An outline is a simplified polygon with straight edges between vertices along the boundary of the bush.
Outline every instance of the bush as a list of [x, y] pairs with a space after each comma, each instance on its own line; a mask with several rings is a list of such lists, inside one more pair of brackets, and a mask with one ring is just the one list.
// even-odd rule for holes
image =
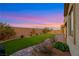
[[24, 38], [24, 35], [19, 36], [22, 38]]
[[5, 45], [1, 44], [0, 45], [0, 56], [5, 56]]
[[48, 28], [44, 28], [42, 32], [45, 33], [50, 32], [48, 31], [52, 31]]
[[69, 48], [67, 44], [60, 42], [55, 42], [54, 45], [54, 47], [64, 52], [67, 51], [69, 51]]
[[16, 35], [16, 34], [13, 28], [11, 27], [7, 24], [0, 23], [0, 40], [9, 39], [14, 36]]

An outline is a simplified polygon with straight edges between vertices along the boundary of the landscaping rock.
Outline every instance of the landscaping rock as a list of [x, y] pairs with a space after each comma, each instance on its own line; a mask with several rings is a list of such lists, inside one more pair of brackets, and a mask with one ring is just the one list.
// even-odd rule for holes
[[26, 48], [19, 51], [11, 55], [12, 56], [32, 56], [32, 52], [33, 48], [31, 47], [27, 48]]

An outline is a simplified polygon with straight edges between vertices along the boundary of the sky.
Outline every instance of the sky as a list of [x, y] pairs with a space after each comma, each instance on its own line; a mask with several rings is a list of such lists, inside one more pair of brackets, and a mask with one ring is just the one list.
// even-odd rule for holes
[[63, 24], [64, 20], [64, 4], [62, 3], [7, 3], [1, 4], [0, 2], [0, 22], [9, 24], [10, 26], [17, 27], [32, 28], [46, 28], [47, 27], [55, 29], [60, 29], [60, 26]]

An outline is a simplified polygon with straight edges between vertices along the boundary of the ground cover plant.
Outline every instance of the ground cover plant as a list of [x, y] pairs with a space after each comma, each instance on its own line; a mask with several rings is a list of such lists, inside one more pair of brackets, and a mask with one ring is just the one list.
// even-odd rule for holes
[[54, 47], [64, 52], [67, 51], [69, 51], [69, 48], [67, 44], [60, 42], [55, 42], [54, 45]]

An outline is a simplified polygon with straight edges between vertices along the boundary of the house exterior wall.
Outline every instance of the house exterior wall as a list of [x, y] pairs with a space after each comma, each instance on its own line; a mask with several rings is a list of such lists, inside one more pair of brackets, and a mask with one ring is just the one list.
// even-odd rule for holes
[[[74, 56], [79, 56], [79, 4], [71, 4], [70, 3], [67, 16], [65, 18], [67, 22], [67, 43], [69, 46], [71, 55]], [[69, 29], [70, 25], [69, 18], [69, 13], [72, 5], [73, 5], [74, 18], [74, 35], [72, 37], [70, 34], [70, 30]], [[75, 42], [75, 43], [74, 44], [74, 42]]]
[[64, 17], [64, 34], [65, 42], [67, 42], [67, 39], [66, 41], [67, 37], [67, 24], [66, 17]]

